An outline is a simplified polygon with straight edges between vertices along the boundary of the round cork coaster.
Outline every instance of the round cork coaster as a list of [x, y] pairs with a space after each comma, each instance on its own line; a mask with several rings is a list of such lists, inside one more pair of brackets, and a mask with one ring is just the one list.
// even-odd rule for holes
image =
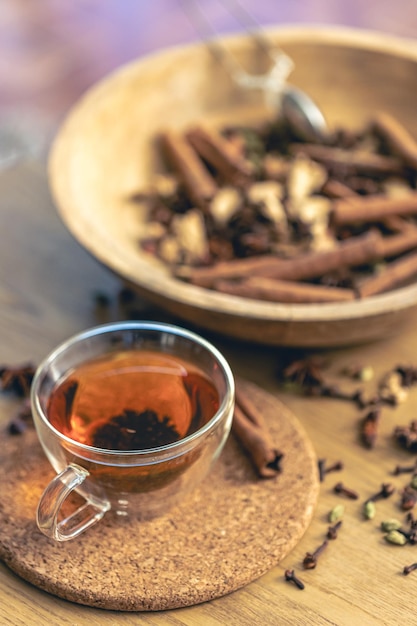
[[3, 437], [0, 456], [0, 481], [2, 485], [0, 500], [0, 558], [18, 575], [47, 592], [74, 602], [106, 609], [128, 611], [154, 611], [188, 606], [221, 597], [251, 582], [279, 563], [292, 549], [304, 533], [312, 517], [319, 491], [316, 457], [311, 443], [295, 416], [276, 397], [247, 382], [253, 402], [262, 409], [276, 445], [284, 454], [281, 473], [271, 479], [258, 479], [250, 462], [232, 435], [210, 476], [178, 506], [156, 520], [143, 522], [114, 519], [110, 513], [99, 523], [75, 540], [59, 544], [41, 534], [35, 523], [35, 510], [41, 493], [53, 474], [32, 429], [19, 436]]

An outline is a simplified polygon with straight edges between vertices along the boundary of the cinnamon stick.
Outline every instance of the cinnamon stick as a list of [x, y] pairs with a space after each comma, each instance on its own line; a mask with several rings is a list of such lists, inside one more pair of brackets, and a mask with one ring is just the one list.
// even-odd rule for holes
[[347, 150], [319, 144], [312, 144], [298, 143], [290, 145], [290, 150], [292, 154], [304, 154], [312, 159], [322, 163], [332, 172], [334, 169], [339, 170], [342, 168], [345, 173], [352, 173], [372, 176], [373, 175], [402, 174], [403, 170], [402, 162], [397, 158], [377, 154], [365, 151], [353, 150]]
[[358, 288], [359, 297], [363, 298], [385, 292], [393, 289], [417, 275], [417, 253], [413, 252], [390, 263], [376, 275], [366, 279], [363, 282]]
[[329, 178], [324, 184], [321, 191], [325, 195], [330, 198], [335, 199], [348, 198], [353, 197], [357, 197], [359, 194], [350, 187], [344, 183], [338, 180], [333, 178]]
[[162, 147], [172, 168], [176, 173], [190, 199], [195, 205], [203, 210], [206, 210], [208, 202], [213, 198], [217, 191], [217, 185], [198, 155], [192, 147], [181, 134], [170, 131], [162, 134], [161, 139]]
[[399, 156], [407, 166], [417, 170], [417, 142], [407, 129], [396, 119], [390, 114], [381, 111], [376, 114], [371, 126], [376, 133], [384, 140], [391, 151]]
[[186, 138], [197, 153], [205, 160], [214, 167], [220, 176], [224, 181], [236, 186], [244, 186], [251, 182], [253, 171], [251, 164], [240, 154], [236, 150], [234, 146], [217, 131], [198, 126], [190, 130], [186, 134]]
[[417, 228], [410, 224], [409, 228], [405, 229], [401, 232], [382, 238], [379, 243], [379, 253], [381, 258], [387, 258], [396, 256], [413, 249], [417, 247]]
[[286, 262], [285, 260], [274, 255], [269, 254], [253, 257], [240, 258], [227, 261], [222, 261], [207, 267], [192, 267], [186, 266], [178, 268], [175, 273], [176, 277], [186, 280], [196, 285], [204, 287], [210, 287], [218, 280], [222, 278], [238, 278], [242, 276], [253, 274], [258, 275], [268, 274], [275, 266]]
[[388, 216], [383, 222], [385, 227], [393, 232], [399, 233], [403, 233], [409, 230], [416, 228], [415, 225], [406, 220], [401, 217], [397, 216]]
[[236, 401], [233, 421], [232, 426], [232, 431], [239, 442], [249, 455], [254, 466], [258, 474], [261, 478], [273, 478], [281, 471], [280, 464], [283, 455], [274, 445], [262, 414], [252, 401], [245, 390], [244, 392], [241, 384], [237, 381], [236, 388]]
[[318, 303], [348, 301], [355, 299], [355, 292], [351, 289], [342, 288], [298, 282], [273, 279], [254, 276], [237, 281], [223, 279], [218, 281], [214, 285], [214, 289], [220, 292], [252, 299], [275, 302], [296, 303]]
[[408, 196], [400, 198], [396, 198], [380, 195], [358, 196], [354, 198], [336, 200], [334, 204], [332, 215], [333, 225], [338, 226], [359, 223], [368, 223], [382, 221], [391, 216], [398, 216], [417, 215], [417, 191]]
[[383, 237], [375, 231], [371, 231], [363, 235], [348, 238], [332, 250], [316, 252], [309, 252], [290, 259], [284, 259], [272, 255], [221, 262], [213, 266], [202, 268], [190, 268], [182, 271], [181, 276], [188, 279], [194, 284], [209, 287], [222, 278], [239, 278], [250, 275], [285, 280], [306, 280], [319, 277], [329, 272], [345, 267], [357, 266], [375, 261], [381, 257], [381, 251], [380, 244]]

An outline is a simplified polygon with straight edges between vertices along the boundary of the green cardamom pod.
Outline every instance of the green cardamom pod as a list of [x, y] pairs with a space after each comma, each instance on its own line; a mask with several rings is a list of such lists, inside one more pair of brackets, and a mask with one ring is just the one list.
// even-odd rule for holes
[[398, 530], [401, 528], [402, 524], [399, 520], [392, 518], [393, 519], [388, 519], [381, 522], [381, 529], [386, 532], [395, 531], [393, 530]]
[[334, 508], [329, 512], [328, 518], [329, 522], [333, 523], [342, 518], [343, 516], [345, 507], [341, 504], [334, 506]]
[[359, 372], [358, 376], [361, 381], [366, 382], [371, 381], [374, 376], [374, 371], [372, 367], [373, 366], [364, 366]]
[[373, 519], [375, 516], [376, 511], [376, 507], [373, 501], [369, 501], [364, 503], [363, 512], [366, 519]]
[[417, 489], [417, 474], [416, 474], [414, 475], [413, 475], [410, 482], [410, 486], [414, 489]]
[[405, 545], [407, 542], [407, 538], [401, 533], [397, 530], [391, 530], [386, 536], [385, 534], [385, 539], [390, 543], [397, 545]]

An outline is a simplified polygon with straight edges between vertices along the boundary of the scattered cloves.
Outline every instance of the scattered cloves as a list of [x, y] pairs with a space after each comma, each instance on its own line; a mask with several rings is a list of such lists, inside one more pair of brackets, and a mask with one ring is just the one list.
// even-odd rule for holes
[[417, 462], [415, 462], [414, 465], [408, 466], [402, 466], [398, 465], [394, 468], [393, 473], [395, 476], [406, 473], [410, 473], [416, 471], [417, 467]]
[[326, 535], [329, 540], [333, 540], [337, 538], [338, 534], [338, 531], [343, 523], [342, 520], [338, 520], [334, 525], [328, 527], [327, 533]]
[[305, 569], [314, 569], [317, 565], [317, 561], [320, 555], [328, 545], [328, 541], [326, 539], [313, 553], [307, 552], [305, 556], [303, 561], [303, 565]]
[[287, 569], [285, 572], [285, 580], [291, 582], [293, 582], [297, 588], [301, 589], [301, 590], [305, 588], [305, 586], [303, 582], [295, 575], [295, 571], [293, 570]]
[[390, 483], [382, 483], [380, 491], [369, 497], [366, 501], [367, 503], [370, 502], [375, 502], [382, 499], [385, 499], [391, 496], [395, 491], [395, 487]]
[[353, 490], [349, 488], [346, 487], [342, 482], [338, 482], [334, 487], [334, 492], [338, 494], [344, 495], [349, 498], [351, 499], [355, 499], [355, 500], [359, 498], [359, 494]]
[[325, 473], [326, 473], [325, 467], [326, 463], [325, 459], [319, 459], [318, 462], [318, 466], [319, 478], [320, 482], [324, 482]]
[[404, 567], [403, 572], [404, 575], [408, 575], [409, 574], [413, 571], [417, 569], [417, 563], [414, 563]]
[[344, 466], [342, 461], [337, 461], [331, 465], [330, 466], [326, 466], [326, 460], [321, 458], [318, 462], [318, 466], [320, 482], [323, 482], [326, 474], [331, 472], [343, 470]]
[[406, 530], [402, 528], [399, 528], [398, 531], [399, 532], [406, 538], [408, 543], [412, 545], [416, 545], [417, 541], [417, 531], [415, 530]]
[[339, 471], [343, 470], [344, 466], [343, 462], [341, 461], [337, 461], [332, 465], [328, 467], [325, 468], [325, 473], [331, 473], [329, 472]]
[[352, 392], [347, 392], [341, 389], [335, 385], [331, 385], [323, 384], [319, 387], [320, 395], [323, 397], [328, 397], [330, 398], [351, 401], [355, 402], [359, 408], [363, 408], [367, 404], [365, 401], [362, 390], [356, 390]]

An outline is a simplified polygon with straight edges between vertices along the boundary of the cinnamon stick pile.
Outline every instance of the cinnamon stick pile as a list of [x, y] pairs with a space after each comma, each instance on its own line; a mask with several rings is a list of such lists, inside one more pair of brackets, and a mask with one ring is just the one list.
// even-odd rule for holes
[[146, 203], [147, 220], [141, 246], [168, 264], [177, 277], [202, 287], [242, 297], [277, 302], [335, 302], [367, 297], [394, 289], [410, 282], [417, 276], [417, 141], [401, 123], [387, 112], [377, 112], [365, 127], [357, 131], [340, 128], [333, 131], [320, 143], [307, 143], [279, 120], [262, 124], [258, 128], [230, 127], [215, 129], [200, 125], [182, 132], [166, 131], [160, 138], [160, 146], [170, 174], [155, 176], [152, 190], [135, 198]]

